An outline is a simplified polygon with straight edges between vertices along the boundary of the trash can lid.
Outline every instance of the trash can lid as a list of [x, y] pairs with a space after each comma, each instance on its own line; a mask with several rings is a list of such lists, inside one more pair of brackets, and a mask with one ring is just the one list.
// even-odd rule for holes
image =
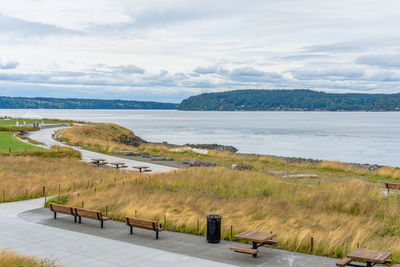
[[205, 217], [212, 219], [220, 219], [223, 217], [221, 216], [220, 215], [215, 213], [212, 213], [208, 215]]

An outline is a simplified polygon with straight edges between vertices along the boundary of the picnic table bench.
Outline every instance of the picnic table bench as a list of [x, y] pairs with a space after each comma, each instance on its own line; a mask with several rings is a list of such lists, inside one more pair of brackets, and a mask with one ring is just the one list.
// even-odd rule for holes
[[267, 245], [274, 245], [278, 242], [274, 240], [271, 239], [277, 235], [270, 233], [271, 234], [261, 232], [249, 231], [247, 231], [240, 234], [238, 234], [234, 236], [236, 239], [249, 241], [252, 242], [252, 247], [250, 248], [234, 247], [230, 247], [230, 250], [241, 253], [250, 254], [255, 258], [257, 258], [258, 249], [260, 246]]
[[151, 172], [151, 171], [148, 166], [133, 166], [132, 168], [138, 169], [140, 173], [141, 172]]
[[61, 213], [70, 215], [74, 216], [74, 220], [75, 224], [77, 221], [77, 217], [75, 213], [75, 208], [68, 206], [59, 204], [51, 203], [48, 205], [50, 206], [50, 210], [54, 212], [54, 219], [57, 219], [57, 213]]
[[91, 163], [92, 163], [96, 166], [98, 167], [103, 166], [107, 164], [108, 164], [105, 159], [92, 159]]
[[80, 208], [75, 208], [75, 213], [76, 215], [79, 219], [79, 223], [81, 223], [81, 217], [95, 220], [99, 220], [101, 224], [101, 228], [103, 228], [103, 222], [108, 220], [108, 217], [104, 217], [100, 211], [91, 210]]
[[[342, 267], [349, 266], [364, 266], [371, 267], [379, 263], [380, 264], [391, 264], [392, 262], [389, 258], [393, 255], [389, 252], [378, 251], [359, 248], [351, 252], [344, 258], [338, 262], [337, 261], [336, 266]], [[354, 261], [360, 261], [365, 262], [366, 265], [364, 265], [352, 263]]]
[[125, 165], [127, 164], [123, 162], [117, 162], [115, 163], [111, 163], [109, 164], [114, 165], [117, 169], [121, 168], [125, 168], [129, 167]]
[[150, 230], [152, 230], [156, 232], [156, 239], [159, 239], [159, 232], [163, 231], [162, 225], [155, 221], [153, 221], [142, 219], [131, 217], [126, 217], [126, 223], [129, 227], [130, 225], [130, 234], [133, 234], [133, 227]]
[[390, 189], [395, 189], [400, 190], [400, 183], [394, 183], [386, 182], [385, 185], [386, 188], [388, 193], [390, 192]]

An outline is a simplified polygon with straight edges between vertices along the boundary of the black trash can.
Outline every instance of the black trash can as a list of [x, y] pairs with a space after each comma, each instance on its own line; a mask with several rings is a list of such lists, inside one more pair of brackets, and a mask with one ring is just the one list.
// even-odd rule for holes
[[221, 216], [217, 214], [213, 213], [206, 216], [207, 220], [207, 239], [208, 243], [219, 243], [221, 239], [221, 222], [222, 216]]

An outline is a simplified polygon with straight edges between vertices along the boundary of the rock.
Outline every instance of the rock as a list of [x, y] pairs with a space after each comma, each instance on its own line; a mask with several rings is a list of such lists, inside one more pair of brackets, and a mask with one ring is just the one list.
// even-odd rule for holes
[[154, 156], [150, 158], [152, 159], [150, 160], [155, 161], [173, 161], [173, 158], [161, 156]]
[[182, 164], [186, 164], [192, 167], [213, 167], [217, 165], [213, 162], [205, 162], [198, 160], [186, 160], [182, 162], [184, 163]]
[[238, 149], [232, 146], [228, 146], [215, 144], [186, 144], [184, 145], [193, 148], [203, 149], [210, 150], [215, 150], [223, 152], [230, 152], [235, 153], [239, 150]]
[[316, 178], [319, 176], [315, 174], [294, 174], [292, 175], [284, 175], [283, 178]]
[[250, 165], [240, 164], [232, 164], [232, 167], [231, 168], [235, 170], [250, 170], [254, 169], [254, 167]]
[[148, 142], [146, 141], [141, 138], [137, 136], [126, 136], [124, 135], [120, 137], [119, 143], [122, 144], [128, 145], [136, 147], [141, 146], [139, 145], [143, 144]]

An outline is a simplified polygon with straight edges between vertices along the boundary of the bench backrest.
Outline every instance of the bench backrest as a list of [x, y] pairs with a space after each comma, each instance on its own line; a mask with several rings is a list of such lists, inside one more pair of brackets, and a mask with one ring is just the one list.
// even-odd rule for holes
[[68, 214], [75, 215], [75, 211], [73, 207], [63, 205], [59, 204], [51, 203], [48, 205], [50, 206], [50, 210], [54, 212]]
[[126, 221], [127, 225], [144, 229], [152, 230], [157, 231], [161, 231], [162, 229], [161, 225], [160, 225], [157, 223], [159, 222], [142, 219], [130, 217], [126, 217]]
[[386, 188], [389, 189], [399, 189], [400, 191], [400, 183], [385, 183]]
[[100, 211], [89, 210], [81, 208], [75, 208], [76, 215], [80, 217], [84, 217], [86, 218], [93, 219], [97, 220], [102, 221], [103, 219], [102, 215]]

